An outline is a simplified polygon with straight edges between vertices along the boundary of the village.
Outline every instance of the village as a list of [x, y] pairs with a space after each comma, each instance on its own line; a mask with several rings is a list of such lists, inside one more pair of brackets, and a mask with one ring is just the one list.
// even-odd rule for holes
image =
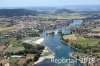
[[[74, 52], [70, 55], [75, 58], [80, 56], [81, 54], [86, 55], [86, 56], [91, 55], [96, 58], [98, 59], [100, 55], [100, 22], [100, 18], [96, 19], [91, 19], [87, 17], [89, 15], [81, 15], [81, 13], [65, 13], [67, 12], [61, 13], [56, 14], [51, 12], [46, 12], [46, 14], [39, 12], [39, 14], [35, 16], [30, 15], [26, 16], [27, 15], [19, 16], [7, 17], [1, 16], [0, 19], [0, 66], [33, 66], [33, 65], [38, 63], [44, 60], [44, 58], [51, 59], [49, 58], [54, 58], [54, 53], [47, 47], [43, 45], [42, 46], [42, 42], [45, 40], [43, 37], [40, 37], [40, 33], [47, 31], [45, 30], [50, 30], [52, 31], [50, 32], [46, 32], [46, 34], [47, 36], [52, 35], [52, 37], [56, 35], [56, 32], [51, 30], [53, 30], [59, 29], [57, 33], [58, 34], [60, 33], [61, 38], [65, 43], [69, 43], [70, 46], [80, 51], [81, 53]], [[75, 20], [82, 20], [82, 24], [81, 25], [69, 26]], [[70, 28], [70, 33], [68, 34], [64, 34], [62, 30], [58, 28], [63, 28], [61, 27], [65, 26], [65, 29], [68, 27], [69, 30]], [[98, 64], [100, 60], [97, 60]]]
[[[59, 18], [38, 18], [34, 16], [21, 16], [19, 17], [15, 16], [17, 17], [4, 18], [0, 18], [0, 66], [5, 66], [10, 64], [10, 66], [24, 65], [24, 66], [30, 63], [31, 64], [30, 62], [34, 62], [38, 60], [38, 59], [41, 55], [43, 50], [44, 50], [44, 46], [40, 45], [43, 40], [43, 39], [38, 37], [41, 36], [38, 34], [42, 31], [53, 29], [55, 29], [65, 25], [65, 26], [69, 25], [72, 20], [71, 19]], [[30, 42], [30, 38], [29, 38], [29, 42], [27, 38], [27, 37], [35, 37], [31, 39], [31, 40]], [[49, 52], [44, 52], [47, 54], [45, 55], [53, 54], [48, 51]], [[35, 50], [31, 48], [34, 47], [35, 49]], [[22, 62], [20, 61], [25, 60]], [[48, 50], [47, 48], [46, 51]]]
[[[100, 46], [100, 19], [96, 18], [98, 19], [95, 19], [91, 18], [93, 19], [87, 18], [85, 20], [84, 18], [82, 25], [78, 26], [74, 26], [70, 27], [71, 33], [67, 35], [67, 34], [62, 36], [62, 40], [66, 43], [69, 43], [69, 45], [75, 48], [81, 52], [74, 52], [70, 53], [71, 56], [81, 61], [81, 62], [84, 61], [83, 63], [88, 66], [99, 66], [100, 64], [100, 48], [99, 50]], [[89, 62], [89, 58], [94, 58], [95, 62], [92, 62], [92, 59], [91, 62]], [[86, 60], [82, 60], [82, 58], [84, 59]]]

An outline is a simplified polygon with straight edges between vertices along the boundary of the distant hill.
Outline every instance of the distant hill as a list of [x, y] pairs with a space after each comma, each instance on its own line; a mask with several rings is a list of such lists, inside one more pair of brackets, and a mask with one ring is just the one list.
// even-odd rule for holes
[[67, 9], [60, 9], [55, 12], [57, 13], [74, 13], [74, 11]]
[[23, 9], [0, 9], [0, 16], [3, 17], [7, 17], [18, 16], [22, 16], [27, 15], [25, 16], [31, 15], [35, 16], [38, 15], [38, 12], [36, 11]]

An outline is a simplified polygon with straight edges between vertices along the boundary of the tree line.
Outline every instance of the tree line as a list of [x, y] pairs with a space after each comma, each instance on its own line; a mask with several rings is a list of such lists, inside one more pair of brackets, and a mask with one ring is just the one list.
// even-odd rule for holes
[[20, 16], [26, 16], [30, 15], [34, 16], [38, 15], [38, 12], [34, 10], [30, 10], [22, 9], [0, 9], [0, 16], [3, 17], [7, 17]]

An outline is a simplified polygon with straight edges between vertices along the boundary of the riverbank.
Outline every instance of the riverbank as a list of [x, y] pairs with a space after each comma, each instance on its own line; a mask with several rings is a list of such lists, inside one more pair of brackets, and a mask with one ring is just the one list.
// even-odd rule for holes
[[44, 38], [41, 38], [37, 40], [33, 43], [40, 44], [44, 41]]
[[[53, 59], [54, 58], [54, 54], [53, 53], [49, 51], [48, 47], [45, 47], [40, 57], [39, 58], [33, 65], [35, 65], [45, 60], [46, 59]], [[22, 41], [25, 43], [32, 44], [32, 45], [36, 45], [37, 43], [37, 45], [42, 43], [44, 40], [44, 38], [36, 37], [34, 38], [24, 38], [26, 39]]]
[[77, 50], [80, 51], [80, 50], [72, 46], [68, 43], [67, 43], [61, 39], [61, 43], [62, 42], [67, 45], [68, 45]]
[[[99, 66], [98, 63], [99, 58], [96, 57], [98, 56], [94, 56], [82, 53], [81, 51], [80, 53], [81, 50], [77, 48], [76, 49], [73, 45], [72, 47], [71, 44], [66, 42], [65, 41], [61, 39], [61, 41], [65, 44], [70, 46], [75, 49], [79, 51], [80, 52], [70, 52], [69, 56], [75, 59], [86, 66], [86, 65], [90, 66], [94, 66], [97, 65], [95, 66]], [[94, 64], [95, 64], [95, 65], [94, 65]]]
[[[46, 46], [41, 55], [41, 56], [38, 61], [36, 61], [33, 65], [37, 64], [45, 60], [46, 59], [51, 59], [55, 58], [54, 54], [49, 51], [47, 47]], [[45, 56], [45, 54], [46, 54], [46, 55]], [[48, 55], [47, 56], [47, 54], [48, 54]]]
[[100, 61], [99, 57], [91, 55], [86, 54], [79, 52], [72, 52], [71, 51], [70, 56], [84, 64], [86, 66], [100, 66], [100, 64], [99, 61], [100, 63], [99, 59]]
[[[59, 58], [66, 57], [66, 55], [69, 59], [69, 53], [73, 51], [77, 51], [76, 50], [72, 50], [74, 49], [70, 46], [66, 46], [62, 43], [64, 42], [61, 42], [59, 38], [61, 37], [57, 34], [58, 35], [54, 35], [54, 37], [48, 36], [46, 38], [45, 43], [44, 41], [43, 45], [48, 46], [54, 53], [55, 51], [55, 57]], [[53, 64], [51, 62], [50, 64], [47, 59], [46, 61], [45, 60], [39, 64], [37, 65], [40, 66], [44, 66], [46, 65], [44, 64], [53, 66]], [[65, 34], [70, 32], [64, 29], [66, 28], [60, 28], [60, 31], [61, 29], [63, 33], [64, 31], [64, 35]], [[83, 64], [79, 62], [78, 63], [73, 66], [83, 66]], [[44, 32], [40, 35], [43, 37], [45, 37], [45, 32]], [[53, 47], [58, 47], [56, 46], [61, 46], [61, 49], [57, 49]], [[64, 66], [69, 65], [71, 64], [63, 64], [63, 62], [60, 66], [63, 66], [66, 65]], [[53, 63], [57, 66], [58, 66], [60, 65], [58, 64]], [[48, 63], [43, 64], [45, 63], [43, 62], [47, 62], [48, 62]], [[78, 24], [73, 23], [76, 25]], [[53, 31], [55, 31], [54, 29]], [[75, 22], [76, 22], [76, 21], [75, 20]], [[51, 30], [50, 29], [50, 31], [51, 31]], [[66, 43], [66, 45], [67, 45], [67, 44]]]
[[[93, 50], [89, 52], [89, 50], [88, 47], [95, 48], [96, 47], [96, 49], [98, 49], [97, 46], [100, 46], [98, 44], [94, 44], [94, 43], [96, 43], [96, 41], [93, 40], [93, 39], [88, 39], [88, 38], [78, 37], [78, 39], [74, 41], [68, 41], [68, 40], [64, 40], [64, 38], [62, 36], [61, 41], [65, 44], [66, 44], [72, 47], [73, 48], [81, 52], [71, 52], [70, 55], [73, 58], [81, 62], [81, 63], [83, 63], [84, 65], [88, 65], [88, 66], [99, 66], [100, 65], [98, 60], [99, 60], [99, 56], [93, 54], [93, 52], [92, 52]], [[97, 46], [94, 46], [94, 45], [97, 45]], [[73, 43], [75, 42], [76, 44]], [[81, 41], [79, 41], [80, 39]], [[78, 43], [76, 43], [78, 41]], [[84, 46], [83, 44], [85, 44]], [[93, 44], [91, 45], [91, 44]], [[71, 37], [70, 37], [71, 38]], [[97, 42], [98, 43], [98, 42]], [[88, 50], [88, 51], [87, 51]], [[86, 51], [87, 51], [87, 52]]]
[[[75, 59], [81, 62], [82, 64], [82, 62], [81, 58], [77, 58], [77, 54], [76, 56], [72, 56], [75, 55], [73, 54], [77, 52], [72, 52], [68, 55]], [[83, 64], [85, 64], [84, 62]]]
[[44, 38], [36, 37], [34, 38], [26, 38], [22, 41], [25, 43], [32, 44], [32, 45], [37, 44], [41, 44], [44, 40]]

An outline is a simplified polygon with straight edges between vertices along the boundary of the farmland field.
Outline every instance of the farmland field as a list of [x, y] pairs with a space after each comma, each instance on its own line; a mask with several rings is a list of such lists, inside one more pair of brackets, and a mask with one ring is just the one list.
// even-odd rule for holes
[[4, 52], [4, 53], [8, 52], [12, 52], [15, 53], [19, 51], [24, 50], [24, 47], [8, 47]]
[[99, 43], [100, 41], [100, 39], [94, 39], [84, 38], [80, 37], [82, 38], [79, 38], [74, 42], [82, 45], [87, 45], [88, 43], [89, 46], [93, 46]]

